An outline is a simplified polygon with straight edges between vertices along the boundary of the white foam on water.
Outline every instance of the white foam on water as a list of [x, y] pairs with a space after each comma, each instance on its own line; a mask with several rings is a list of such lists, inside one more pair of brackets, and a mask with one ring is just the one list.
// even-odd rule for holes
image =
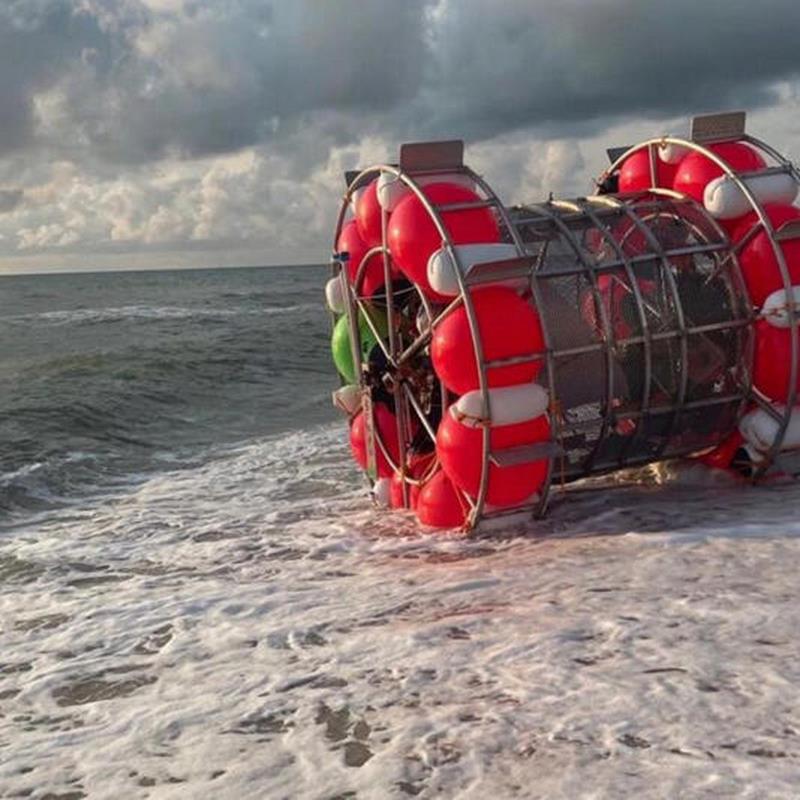
[[149, 476], [129, 492], [35, 518], [0, 538], [0, 788], [8, 794], [175, 798], [492, 797], [591, 798], [626, 797], [795, 797], [800, 774], [800, 737], [797, 580], [800, 539], [797, 486], [755, 487], [680, 479], [557, 495], [548, 519], [497, 526], [476, 538], [420, 534], [410, 518], [373, 511], [347, 456], [341, 425], [256, 442], [222, 454], [196, 469]]
[[139, 319], [151, 320], [156, 319], [170, 319], [207, 318], [258, 315], [275, 315], [296, 314], [297, 312], [320, 309], [321, 303], [304, 303], [284, 306], [267, 306], [252, 309], [133, 305], [114, 307], [53, 310], [49, 311], [0, 317], [0, 322], [14, 324], [33, 323], [57, 326], [81, 323], [116, 322]]

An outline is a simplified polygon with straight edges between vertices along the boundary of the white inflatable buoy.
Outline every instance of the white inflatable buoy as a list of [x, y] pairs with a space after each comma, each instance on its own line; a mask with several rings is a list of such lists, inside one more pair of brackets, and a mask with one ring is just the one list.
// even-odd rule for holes
[[[512, 425], [536, 418], [545, 412], [548, 406], [548, 393], [540, 384], [527, 383], [514, 386], [489, 389], [490, 425]], [[477, 427], [483, 419], [483, 404], [480, 390], [474, 390], [463, 394], [450, 410], [453, 417], [468, 427]]]
[[383, 477], [375, 481], [371, 491], [373, 499], [378, 506], [382, 508], [389, 508], [391, 503], [391, 478]]
[[360, 199], [363, 195], [366, 190], [366, 186], [362, 186], [355, 189], [350, 197], [348, 208], [348, 212], [355, 218], [357, 206]]
[[[396, 207], [408, 194], [411, 190], [407, 187], [399, 177], [391, 173], [384, 172], [378, 177], [377, 190], [378, 201], [382, 208], [391, 213]], [[475, 183], [468, 175], [457, 173], [428, 176], [421, 176], [414, 179], [416, 184], [421, 187], [435, 183], [446, 183], [459, 185], [477, 193]]]
[[[459, 292], [456, 266], [447, 248], [440, 248], [431, 254], [428, 260], [427, 269], [427, 275], [430, 286], [438, 293], [445, 296], [456, 296]], [[466, 275], [475, 264], [498, 261], [515, 258], [518, 254], [514, 244], [494, 243], [492, 244], [478, 244], [456, 245], [454, 249], [463, 269]], [[525, 278], [498, 281], [497, 284], [518, 286], [524, 284]]]
[[333, 277], [326, 282], [325, 291], [326, 303], [331, 311], [337, 314], [343, 313], [345, 309], [340, 279], [337, 277]]
[[690, 152], [690, 148], [683, 145], [665, 142], [658, 145], [658, 154], [661, 161], [669, 164], [676, 165]]
[[[725, 220], [734, 219], [752, 211], [752, 206], [734, 179], [727, 175], [722, 175], [710, 181], [704, 189], [703, 204], [707, 211], [717, 219]], [[741, 179], [761, 204], [791, 204], [797, 196], [798, 185], [790, 174], [781, 173], [777, 174], [762, 175]]]
[[349, 384], [341, 387], [332, 393], [333, 406], [351, 416], [361, 409], [361, 392], [358, 386]]
[[[760, 461], [772, 446], [775, 440], [779, 427], [779, 423], [765, 411], [759, 408], [750, 412], [743, 417], [739, 424], [739, 429], [747, 444], [746, 448], [753, 461]], [[796, 407], [792, 409], [790, 420], [781, 445], [781, 450], [788, 450], [800, 447], [800, 408]], [[775, 410], [782, 415], [785, 407], [776, 405]]]
[[779, 328], [790, 328], [792, 312], [797, 317], [800, 310], [800, 286], [792, 286], [791, 291], [791, 301], [787, 297], [787, 292], [783, 289], [776, 290], [767, 297], [762, 307], [762, 315], [770, 325]]

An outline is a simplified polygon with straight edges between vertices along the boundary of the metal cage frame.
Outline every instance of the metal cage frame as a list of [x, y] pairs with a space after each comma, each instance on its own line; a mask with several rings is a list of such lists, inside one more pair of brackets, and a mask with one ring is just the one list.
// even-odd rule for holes
[[[548, 277], [546, 251], [532, 256], [522, 235], [520, 213], [505, 207], [484, 179], [464, 164], [462, 142], [403, 144], [399, 164], [380, 164], [349, 174], [335, 229], [332, 273], [340, 282], [366, 425], [367, 477], [375, 479], [377, 451], [402, 475], [404, 506], [409, 507], [409, 486], [422, 484], [435, 468], [435, 460], [420, 478], [406, 475], [406, 455], [414, 416], [435, 444], [435, 433], [408, 383], [402, 378], [402, 371], [429, 344], [434, 330], [454, 309], [463, 306], [471, 333], [484, 421], [492, 417], [487, 369], [514, 361], [486, 362], [471, 287], [512, 277], [527, 278], [533, 306], [540, 316], [544, 349], [521, 360], [543, 359], [550, 398], [547, 410], [552, 441], [513, 449], [518, 452], [492, 453], [489, 424], [482, 424], [482, 457], [479, 488], [475, 499], [458, 489], [468, 512], [465, 528], [472, 528], [483, 518], [529, 511], [539, 518], [547, 512], [557, 461], [564, 454], [558, 444], [560, 428], [558, 398], [554, 396], [558, 358], [565, 353], [554, 348], [545, 313], [540, 283]], [[787, 295], [791, 297], [791, 277], [779, 242], [800, 234], [800, 228], [791, 221], [775, 231], [760, 202], [745, 181], [756, 175], [787, 173], [800, 185], [800, 172], [774, 148], [744, 133], [740, 130], [708, 136], [702, 141], [668, 136], [647, 140], [617, 157], [600, 179], [613, 175], [633, 152], [648, 150], [652, 184], [656, 188], [657, 146], [671, 143], [705, 155], [734, 181], [759, 218], [744, 238], [734, 245], [722, 227], [696, 202], [675, 191], [655, 188], [635, 195], [594, 195], [571, 201], [553, 200], [521, 207], [523, 213], [554, 226], [575, 251], [580, 271], [589, 282], [604, 334], [594, 348], [606, 358], [606, 400], [598, 448], [612, 421], [613, 361], [617, 340], [598, 292], [598, 272], [564, 219], [571, 213], [588, 219], [615, 251], [618, 259], [605, 265], [623, 270], [636, 297], [636, 308], [640, 318], [645, 370], [651, 369], [653, 335], [649, 330], [642, 297], [635, 275], [635, 259], [625, 253], [602, 219], [609, 210], [624, 215], [649, 244], [649, 257], [660, 261], [678, 316], [678, 330], [670, 335], [681, 340], [681, 386], [672, 412], [671, 432], [686, 409], [688, 337], [699, 330], [687, 325], [668, 259], [677, 253], [664, 247], [632, 209], [636, 199], [648, 196], [690, 204], [720, 238], [714, 245], [686, 246], [682, 254], [708, 252], [731, 272], [747, 304], [747, 312], [728, 323], [713, 325], [750, 331], [757, 319], [739, 267], [738, 253], [759, 231], [765, 231], [773, 248]], [[389, 174], [414, 194], [432, 220], [455, 269], [458, 294], [436, 313], [423, 291], [414, 286], [428, 320], [427, 328], [406, 344], [399, 335], [393, 299], [391, 258], [387, 238], [388, 211], [381, 209], [381, 244], [369, 249], [358, 266], [352, 284], [347, 280], [346, 256], [335, 250], [355, 192], [383, 174]], [[476, 208], [492, 208], [501, 229], [515, 249], [516, 258], [465, 267], [441, 215]], [[367, 323], [382, 350], [389, 370], [401, 374], [392, 382], [399, 449], [397, 464], [373, 422], [371, 388], [365, 383], [359, 338], [359, 315]], [[799, 348], [796, 309], [789, 312], [792, 359], [788, 393], [782, 410], [752, 387], [753, 337], [744, 348], [743, 380], [738, 392], [719, 401], [738, 403], [737, 422], [752, 401], [779, 425], [773, 446], [752, 477], [761, 477], [778, 456], [796, 398]], [[485, 509], [490, 464], [506, 465], [547, 458], [546, 478], [537, 494], [513, 508]], [[736, 173], [705, 144], [733, 139], [750, 143], [779, 165], [752, 173]], [[382, 254], [388, 335], [385, 343], [369, 313], [369, 303], [358, 292], [368, 261], [377, 254]], [[480, 198], [476, 201], [438, 205], [429, 200], [419, 179], [463, 175], [473, 182]], [[636, 422], [638, 432], [651, 414], [648, 373]], [[581, 475], [569, 475], [570, 479], [593, 474], [594, 451]], [[439, 384], [443, 415], [448, 410], [448, 392]], [[669, 434], [657, 456], [638, 463], [656, 462], [671, 438]], [[633, 466], [637, 461], [623, 461], [622, 466]]]

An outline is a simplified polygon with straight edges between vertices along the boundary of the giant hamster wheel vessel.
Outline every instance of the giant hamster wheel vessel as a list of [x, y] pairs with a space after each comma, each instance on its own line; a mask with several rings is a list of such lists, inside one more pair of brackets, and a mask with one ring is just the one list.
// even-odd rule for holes
[[608, 152], [612, 162], [591, 196], [506, 207], [481, 177], [463, 163], [463, 142], [403, 144], [398, 164], [382, 164], [349, 174], [335, 234], [331, 277], [325, 292], [333, 317], [332, 354], [342, 382], [333, 402], [348, 415], [351, 448], [381, 506], [413, 510], [425, 526], [473, 528], [481, 519], [526, 511], [538, 517], [545, 513], [554, 487], [567, 487], [588, 476], [683, 456], [698, 456], [710, 465], [737, 470], [756, 480], [771, 472], [791, 473], [800, 438], [797, 302], [800, 298], [800, 210], [793, 205], [800, 182], [796, 169], [773, 148], [745, 133], [743, 113], [694, 118], [690, 138], [664, 137]]

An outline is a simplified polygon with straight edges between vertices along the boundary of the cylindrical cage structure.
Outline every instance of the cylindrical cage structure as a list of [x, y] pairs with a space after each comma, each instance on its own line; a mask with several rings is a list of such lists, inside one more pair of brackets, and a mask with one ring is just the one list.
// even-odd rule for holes
[[[350, 176], [336, 229], [332, 278], [326, 290], [334, 321], [333, 352], [343, 382], [333, 399], [349, 415], [351, 447], [374, 489], [392, 507], [417, 508], [419, 518], [430, 525], [473, 527], [480, 519], [528, 509], [538, 516], [545, 512], [552, 487], [600, 473], [708, 451], [730, 440], [746, 413], [756, 410], [768, 416], [774, 436], [761, 450], [754, 474], [762, 474], [780, 451], [795, 408], [798, 348], [793, 282], [800, 284], [781, 242], [800, 235], [800, 223], [775, 225], [771, 206], [762, 202], [751, 178], [780, 174], [800, 183], [794, 168], [768, 147], [747, 136], [747, 143], [778, 164], [744, 174], [731, 166], [714, 147], [678, 139], [653, 140], [626, 151], [601, 178], [602, 193], [574, 200], [505, 207], [482, 178], [463, 165], [457, 143], [404, 146], [400, 165], [379, 165]], [[776, 305], [786, 337], [786, 395], [771, 396], [755, 362], [769, 339], [757, 332], [771, 300], [755, 304], [739, 258], [761, 233], [774, 256], [783, 305]], [[743, 197], [753, 220], [738, 239], [703, 200], [678, 191], [659, 179], [659, 148], [668, 147], [707, 158]], [[649, 179], [634, 192], [607, 191], [637, 152], [646, 154]]]
[[536, 255], [535, 299], [549, 339], [549, 392], [554, 408], [553, 427], [558, 445], [554, 468], [561, 479], [572, 480], [592, 474], [697, 452], [718, 443], [734, 427], [747, 394], [752, 346], [751, 323], [747, 295], [724, 233], [694, 201], [645, 193], [622, 201], [609, 195], [511, 209], [512, 222], [528, 253]]

